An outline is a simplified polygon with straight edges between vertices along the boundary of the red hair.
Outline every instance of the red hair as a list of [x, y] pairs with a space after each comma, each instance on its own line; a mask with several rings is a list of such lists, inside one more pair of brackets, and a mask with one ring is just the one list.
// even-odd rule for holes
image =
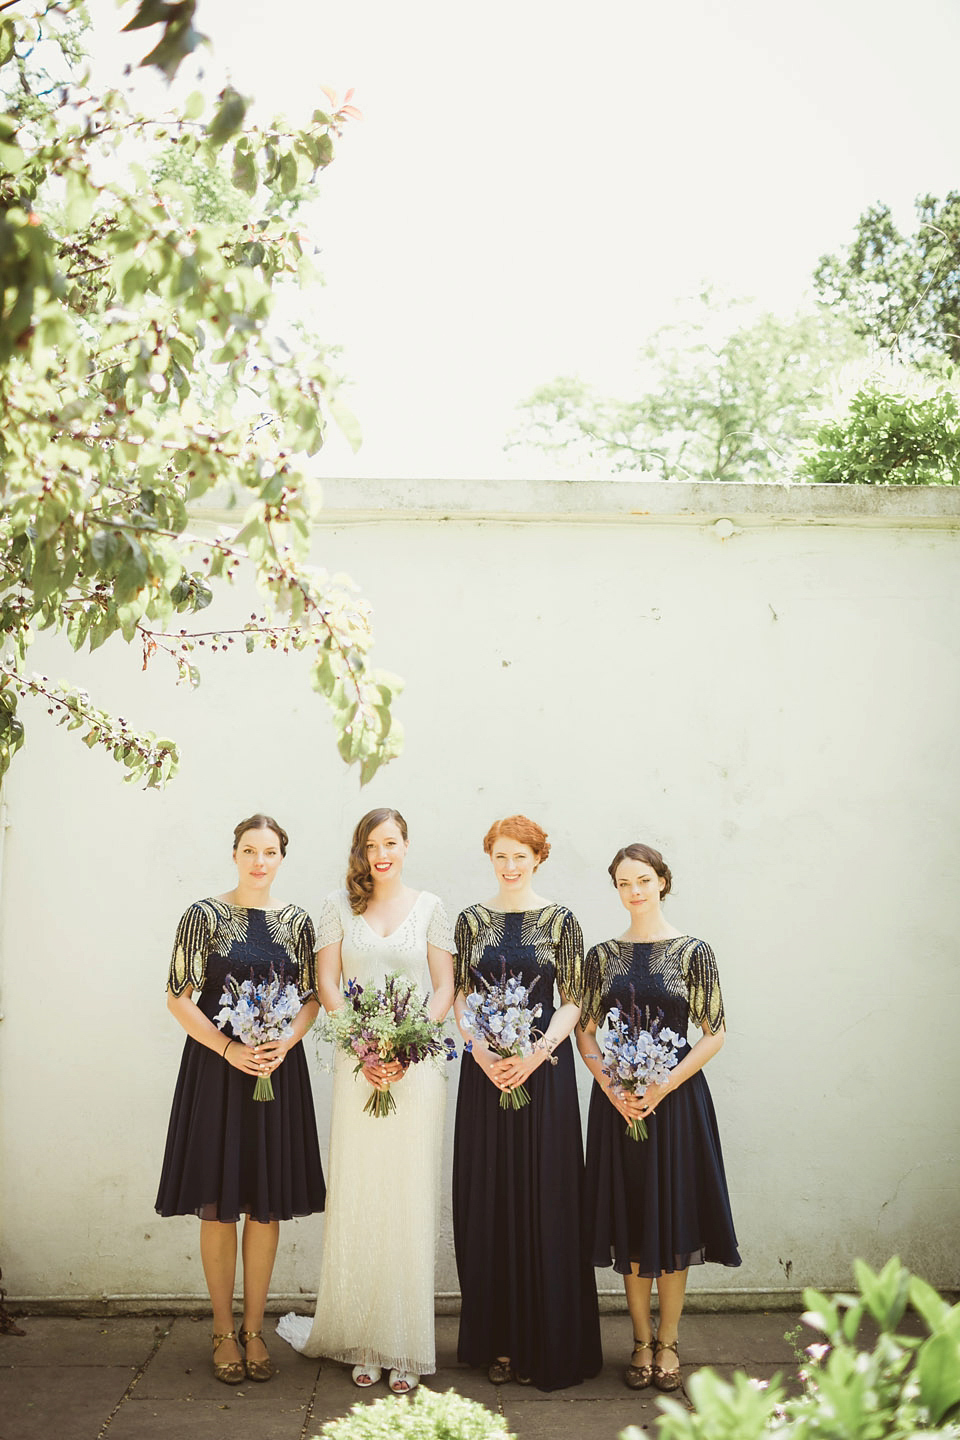
[[548, 857], [551, 848], [547, 839], [547, 833], [537, 823], [522, 815], [514, 815], [495, 822], [490, 828], [484, 838], [483, 845], [484, 851], [489, 857], [496, 841], [503, 836], [528, 846], [536, 856], [538, 864], [543, 863]]

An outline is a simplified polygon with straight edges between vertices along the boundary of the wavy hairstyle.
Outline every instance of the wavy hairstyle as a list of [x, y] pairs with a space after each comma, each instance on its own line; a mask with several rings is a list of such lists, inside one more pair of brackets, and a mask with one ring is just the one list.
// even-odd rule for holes
[[670, 893], [672, 885], [672, 877], [670, 869], [661, 853], [653, 847], [640, 843], [632, 843], [620, 849], [607, 869], [616, 888], [616, 870], [625, 859], [639, 861], [651, 867], [660, 879], [664, 880], [665, 884], [660, 892], [662, 900]]
[[361, 818], [354, 831], [349, 854], [346, 878], [346, 886], [349, 904], [353, 913], [363, 914], [372, 896], [373, 888], [373, 874], [365, 851], [371, 833], [380, 825], [389, 820], [396, 824], [405, 842], [408, 838], [406, 821], [397, 809], [382, 807], [370, 811]]
[[551, 848], [547, 839], [547, 833], [537, 823], [522, 815], [514, 815], [495, 822], [490, 828], [484, 838], [483, 845], [484, 851], [489, 857], [497, 840], [503, 836], [528, 846], [533, 851], [539, 866], [547, 859]]
[[285, 856], [289, 839], [287, 833], [274, 818], [262, 813], [257, 813], [238, 823], [234, 829], [234, 836], [233, 853], [237, 848], [244, 833], [249, 830], [260, 829], [268, 829], [275, 833], [278, 838], [282, 857]]

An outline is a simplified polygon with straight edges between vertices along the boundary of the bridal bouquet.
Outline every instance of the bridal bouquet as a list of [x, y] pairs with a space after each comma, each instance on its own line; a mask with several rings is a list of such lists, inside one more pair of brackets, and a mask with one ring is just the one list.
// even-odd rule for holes
[[[460, 1021], [461, 1029], [481, 1041], [499, 1057], [526, 1057], [533, 1053], [542, 1037], [541, 1032], [534, 1028], [534, 1022], [542, 1015], [542, 1005], [529, 1005], [530, 994], [539, 980], [539, 975], [526, 987], [520, 977], [506, 972], [506, 961], [502, 960], [501, 979], [490, 982], [473, 966], [473, 974], [483, 987], [470, 993], [466, 998], [465, 1009]], [[530, 1096], [525, 1086], [521, 1085], [512, 1090], [500, 1091], [500, 1107], [518, 1109], [529, 1103]], [[550, 1064], [556, 1064], [556, 1058], [550, 1055]]]
[[[292, 1021], [301, 1009], [303, 1002], [295, 985], [277, 974], [271, 965], [267, 980], [257, 981], [253, 975], [242, 983], [228, 975], [220, 1001], [221, 1008], [215, 1022], [221, 1030], [229, 1022], [237, 1039], [245, 1045], [255, 1045], [287, 1038], [292, 1034]], [[253, 1097], [256, 1101], [274, 1100], [274, 1093], [270, 1075], [259, 1075], [256, 1081]]]
[[[607, 1014], [607, 1028], [601, 1047], [604, 1063], [602, 1070], [620, 1089], [631, 1093], [644, 1090], [651, 1083], [663, 1084], [676, 1064], [688, 1042], [663, 1024], [663, 1014], [659, 1010], [652, 1022], [647, 1011], [647, 1029], [642, 1026], [640, 1013], [636, 1005], [631, 986], [631, 1004], [629, 1013], [614, 1005]], [[627, 1135], [634, 1140], [646, 1140], [648, 1133], [646, 1123], [641, 1116], [627, 1123]]]
[[[322, 1021], [321, 1034], [337, 1047], [356, 1059], [355, 1074], [359, 1073], [367, 1059], [399, 1062], [404, 1068], [431, 1058], [456, 1059], [456, 1048], [452, 1039], [443, 1035], [443, 1022], [431, 1019], [420, 989], [408, 977], [392, 972], [379, 989], [365, 988], [352, 979], [347, 982], [344, 1004]], [[384, 1090], [374, 1088], [363, 1110], [379, 1119], [396, 1110], [396, 1102], [389, 1088]]]

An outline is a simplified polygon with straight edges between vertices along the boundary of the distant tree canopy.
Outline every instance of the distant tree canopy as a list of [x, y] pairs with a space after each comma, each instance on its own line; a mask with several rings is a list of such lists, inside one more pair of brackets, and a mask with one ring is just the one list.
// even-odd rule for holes
[[[350, 588], [307, 566], [312, 498], [303, 462], [322, 445], [329, 416], [355, 441], [356, 424], [341, 403], [327, 348], [274, 320], [278, 293], [311, 281], [310, 248], [291, 218], [296, 199], [332, 159], [334, 140], [356, 111], [335, 99], [303, 129], [247, 124], [248, 101], [228, 86], [210, 111], [202, 93], [191, 95], [181, 114], [150, 117], [134, 112], [119, 91], [93, 92], [84, 64], [85, 9], [77, 0], [30, 0], [0, 14], [0, 777], [24, 739], [21, 702], [30, 699], [150, 786], [162, 785], [177, 769], [177, 746], [97, 707], [83, 688], [27, 671], [27, 658], [37, 630], [57, 630], [76, 651], [120, 640], [137, 645], [142, 666], [166, 654], [181, 679], [197, 684], [196, 646], [299, 649], [311, 656], [311, 681], [330, 706], [341, 755], [368, 779], [401, 745], [389, 708], [399, 682], [369, 667], [369, 610]], [[202, 38], [192, 27], [194, 1], [142, 0], [127, 28], [156, 28], [161, 36], [144, 60], [170, 75]], [[234, 632], [197, 617], [242, 566], [250, 572], [261, 596], [256, 612]], [[214, 490], [240, 497], [237, 526], [210, 539], [190, 529], [189, 506]]]
[[[506, 445], [533, 447], [580, 465], [591, 464], [611, 471], [640, 470], [669, 479], [726, 480], [796, 479], [848, 483], [960, 483], [955, 367], [960, 359], [960, 192], [950, 192], [942, 202], [928, 195], [915, 202], [919, 223], [914, 235], [901, 235], [887, 206], [877, 205], [860, 216], [853, 242], [835, 255], [821, 257], [813, 279], [822, 302], [813, 312], [785, 322], [770, 314], [730, 328], [716, 341], [718, 313], [705, 296], [700, 320], [662, 328], [641, 352], [636, 393], [626, 398], [606, 396], [577, 378], [561, 377], [541, 387], [521, 407], [522, 421]], [[852, 397], [845, 415], [826, 417], [846, 364], [870, 355], [878, 370]], [[933, 384], [917, 387], [915, 377], [925, 377]]]
[[852, 243], [834, 255], [823, 255], [813, 276], [816, 289], [826, 303], [848, 316], [857, 333], [881, 348], [897, 348], [909, 362], [928, 367], [960, 363], [960, 192], [949, 192], [942, 202], [929, 194], [918, 199], [915, 206], [919, 225], [912, 235], [901, 234], [894, 222], [888, 205], [872, 206], [859, 218]]
[[717, 307], [706, 293], [693, 320], [662, 327], [640, 353], [638, 393], [632, 398], [606, 397], [577, 378], [560, 378], [538, 389], [522, 407], [523, 422], [507, 443], [511, 446], [532, 446], [579, 464], [592, 463], [613, 471], [644, 470], [665, 479], [762, 480], [787, 474], [800, 442], [813, 434], [841, 363], [863, 353], [849, 326], [821, 309], [784, 321], [767, 312], [737, 326], [738, 306]]

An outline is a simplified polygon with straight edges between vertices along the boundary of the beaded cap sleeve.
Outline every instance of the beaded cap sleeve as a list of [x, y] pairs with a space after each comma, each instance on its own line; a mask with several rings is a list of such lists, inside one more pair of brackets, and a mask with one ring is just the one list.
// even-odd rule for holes
[[681, 958], [681, 968], [686, 976], [690, 1010], [690, 1019], [699, 1026], [707, 1025], [713, 1034], [725, 1026], [725, 1014], [714, 952], [707, 942], [696, 939], [685, 949]]
[[582, 1006], [582, 1023], [590, 1019], [601, 1025], [611, 1005], [629, 1003], [629, 986], [640, 984], [643, 1002], [662, 1009], [669, 1023], [685, 1034], [688, 1019], [702, 1028], [706, 1024], [714, 1034], [725, 1025], [725, 1015], [715, 956], [708, 942], [689, 936], [682, 936], [662, 941], [634, 943], [617, 940], [606, 941], [591, 948], [584, 962], [585, 979]]
[[454, 933], [447, 912], [440, 898], [434, 897], [434, 905], [427, 929], [427, 939], [428, 943], [440, 949], [452, 954], [455, 947]]
[[345, 891], [339, 892], [335, 891], [328, 895], [323, 901], [316, 927], [316, 941], [318, 950], [343, 939], [344, 932], [343, 917], [341, 911], [344, 905], [349, 909]]
[[243, 954], [248, 937], [250, 913], [261, 915], [269, 938], [282, 948], [297, 971], [297, 988], [302, 998], [316, 997], [315, 948], [314, 928], [309, 914], [298, 905], [290, 904], [279, 909], [253, 912], [217, 899], [208, 898], [190, 905], [178, 924], [168, 976], [168, 988], [177, 997], [189, 987], [201, 992], [207, 979], [208, 962], [215, 957], [219, 962], [218, 975], [229, 969], [230, 958]]
[[[537, 963], [542, 967], [550, 965], [555, 967], [557, 985], [566, 1000], [580, 1004], [583, 993], [583, 941], [581, 928], [575, 916], [563, 906], [552, 904], [537, 910], [519, 912], [520, 944], [533, 950]], [[518, 912], [501, 912], [476, 904], [460, 913], [455, 927], [455, 980], [457, 993], [469, 994], [475, 987], [471, 966], [478, 954], [498, 950], [504, 945], [508, 924]]]

